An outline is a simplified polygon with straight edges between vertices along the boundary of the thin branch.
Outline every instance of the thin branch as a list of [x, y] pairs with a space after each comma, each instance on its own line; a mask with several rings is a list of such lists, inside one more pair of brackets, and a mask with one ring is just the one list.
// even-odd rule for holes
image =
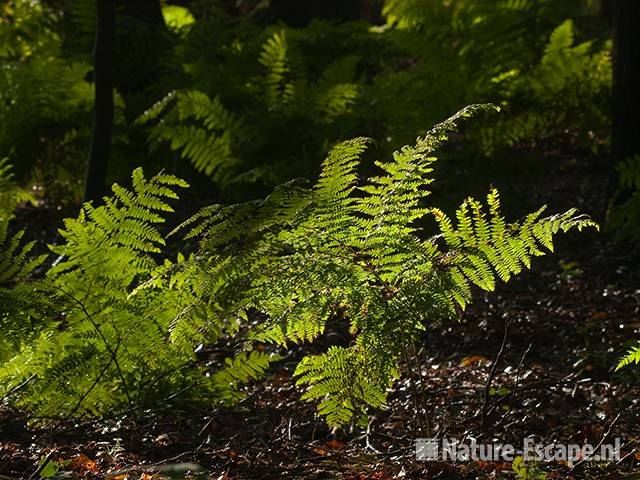
[[592, 458], [600, 449], [604, 442], [609, 436], [612, 432], [613, 428], [617, 423], [621, 416], [621, 411], [614, 419], [609, 426], [609, 427], [599, 442], [590, 455], [586, 456], [578, 462], [571, 467], [570, 471], [572, 471], [585, 462]]
[[[419, 353], [416, 348], [415, 344], [412, 340], [411, 344], [413, 351], [413, 356], [416, 367], [418, 374], [422, 403], [424, 404], [425, 395], [426, 389], [422, 374], [422, 364], [419, 358]], [[430, 438], [432, 434], [430, 422], [428, 413], [426, 408], [423, 408], [424, 421], [425, 423], [427, 436]]]
[[528, 346], [526, 350], [524, 352], [522, 356], [517, 369], [515, 385], [518, 387], [520, 383], [522, 369], [524, 365], [525, 359], [532, 347], [533, 343], [532, 341]]
[[[412, 372], [411, 363], [409, 359], [409, 354], [405, 351], [403, 354], [403, 359], [408, 371], [411, 393], [413, 399], [415, 410], [415, 417], [418, 423], [418, 427], [422, 432], [427, 430], [427, 428], [424, 424], [424, 419], [421, 413], [421, 404], [419, 400], [418, 395], [417, 389], [413, 374]], [[415, 437], [415, 431], [414, 434]]]
[[485, 385], [483, 395], [483, 404], [481, 412], [481, 421], [482, 429], [486, 431], [487, 425], [487, 413], [489, 406], [488, 404], [489, 392], [497, 370], [497, 366], [504, 352], [507, 339], [508, 327], [508, 320], [505, 320], [504, 329], [504, 333], [500, 349], [494, 361]]

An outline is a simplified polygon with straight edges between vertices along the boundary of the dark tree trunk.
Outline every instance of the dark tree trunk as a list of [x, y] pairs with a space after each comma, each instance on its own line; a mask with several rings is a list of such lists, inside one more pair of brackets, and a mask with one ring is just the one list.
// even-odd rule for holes
[[125, 116], [129, 122], [138, 117], [155, 99], [147, 98], [146, 89], [157, 81], [162, 67], [161, 62], [162, 56], [171, 46], [166, 34], [166, 26], [162, 12], [160, 0], [116, 0], [118, 15], [118, 28], [116, 39], [114, 63], [114, 87], [125, 99]]
[[613, 5], [614, 13], [614, 68], [613, 91], [613, 119], [612, 140], [614, 161], [619, 161], [640, 153], [640, 36], [637, 29], [640, 24], [640, 0], [615, 0]]
[[97, 10], [97, 25], [93, 57], [94, 61], [94, 84], [95, 92], [93, 129], [89, 157], [84, 197], [85, 201], [97, 200], [105, 193], [105, 185], [113, 127], [114, 104], [113, 93], [113, 73], [112, 69], [115, 34], [115, 0], [96, 0]]
[[118, 0], [118, 5], [122, 7], [122, 14], [151, 25], [159, 26], [163, 26], [165, 25], [161, 7], [159, 0]]

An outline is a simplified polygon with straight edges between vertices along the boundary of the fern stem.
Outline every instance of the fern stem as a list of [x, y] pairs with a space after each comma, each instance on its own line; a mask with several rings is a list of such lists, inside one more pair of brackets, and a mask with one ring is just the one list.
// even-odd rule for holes
[[3, 395], [0, 399], [0, 404], [1, 404], [10, 396], [16, 393], [20, 390], [28, 385], [36, 376], [36, 374], [32, 374], [31, 376], [21, 383], [13, 388]]
[[114, 358], [115, 357], [111, 357], [108, 362], [103, 368], [90, 387], [79, 399], [72, 410], [64, 417], [63, 422], [69, 420], [77, 412], [81, 405], [84, 401], [95, 388], [98, 384], [106, 372], [113, 362]]
[[57, 286], [53, 287], [66, 295], [79, 305], [84, 314], [97, 332], [101, 338], [112, 358], [119, 376], [123, 384], [125, 395], [130, 405], [133, 405], [133, 403], [128, 390], [127, 384], [121, 369], [116, 356], [116, 352], [110, 345], [105, 335], [89, 313], [82, 302], [70, 293]]

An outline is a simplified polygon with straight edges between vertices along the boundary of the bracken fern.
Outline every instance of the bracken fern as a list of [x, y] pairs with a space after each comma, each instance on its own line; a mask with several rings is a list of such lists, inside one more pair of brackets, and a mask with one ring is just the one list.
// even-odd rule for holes
[[[553, 248], [552, 239], [557, 232], [597, 226], [574, 210], [542, 218], [543, 208], [527, 216], [523, 221], [508, 223], [501, 214], [498, 192], [492, 189], [487, 198], [487, 208], [474, 199], [466, 199], [458, 210], [455, 222], [438, 209], [426, 207], [422, 201], [428, 196], [435, 151], [456, 128], [459, 120], [491, 107], [476, 105], [466, 108], [418, 139], [415, 145], [397, 150], [392, 161], [376, 163], [382, 172], [361, 185], [357, 174], [360, 158], [370, 140], [363, 137], [337, 144], [325, 160], [318, 182], [311, 189], [295, 181], [280, 186], [265, 200], [230, 206], [207, 207], [184, 226], [191, 228], [189, 236], [201, 236], [201, 251], [192, 260], [203, 281], [200, 297], [201, 305], [215, 306], [224, 316], [244, 317], [248, 311], [262, 319], [245, 334], [249, 345], [254, 342], [283, 345], [313, 341], [321, 337], [330, 318], [346, 322], [353, 337], [349, 346], [332, 346], [326, 353], [304, 357], [295, 371], [298, 384], [307, 386], [303, 399], [319, 402], [319, 411], [333, 425], [343, 425], [369, 407], [384, 407], [388, 387], [397, 376], [399, 362], [431, 324], [456, 316], [471, 301], [472, 285], [492, 291], [498, 278], [505, 281], [531, 265], [531, 259]], [[420, 226], [428, 216], [435, 217], [441, 233], [426, 237]], [[193, 324], [193, 317], [176, 322], [190, 321], [190, 328], [200, 331], [208, 327], [203, 323]]]

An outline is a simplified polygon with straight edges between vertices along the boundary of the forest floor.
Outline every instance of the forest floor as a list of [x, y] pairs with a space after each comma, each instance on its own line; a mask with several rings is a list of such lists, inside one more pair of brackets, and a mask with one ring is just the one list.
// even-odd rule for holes
[[[46, 428], [32, 429], [17, 412], [0, 412], [0, 479], [35, 478], [56, 472], [64, 478], [94, 478], [133, 479], [202, 477], [221, 479], [314, 479], [335, 478], [379, 480], [397, 478], [477, 479], [481, 478], [560, 479], [640, 479], [640, 377], [635, 369], [614, 373], [615, 364], [632, 339], [640, 338], [640, 272], [630, 254], [601, 233], [571, 234], [557, 243], [557, 254], [537, 260], [532, 270], [489, 294], [478, 292], [477, 300], [458, 322], [436, 326], [427, 334], [418, 354], [419, 365], [410, 365], [414, 377], [396, 382], [387, 410], [373, 413], [367, 428], [333, 432], [315, 414], [314, 407], [299, 401], [300, 392], [291, 379], [292, 367], [303, 352], [293, 352], [267, 380], [250, 386], [249, 396], [233, 409], [206, 410], [161, 404], [151, 411], [99, 421], [54, 423]], [[571, 466], [564, 462], [542, 464], [517, 478], [510, 463], [486, 461], [463, 462], [415, 461], [414, 440], [426, 436], [521, 446], [528, 436], [542, 443], [610, 443], [617, 437], [622, 438], [621, 461], [606, 463], [583, 461]], [[553, 188], [526, 191], [530, 203], [550, 203], [554, 210], [576, 205], [589, 212], [603, 195], [602, 175], [587, 162], [576, 166], [568, 156], [558, 156], [544, 174]]]

